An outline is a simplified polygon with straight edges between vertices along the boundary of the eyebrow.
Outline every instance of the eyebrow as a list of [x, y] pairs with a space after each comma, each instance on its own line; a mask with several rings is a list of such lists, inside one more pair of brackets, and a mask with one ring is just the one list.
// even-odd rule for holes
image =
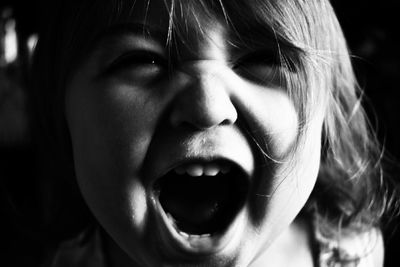
[[157, 41], [166, 43], [167, 37], [166, 30], [158, 26], [152, 25], [136, 22], [130, 22], [128, 23], [119, 23], [111, 26], [98, 34], [93, 42], [93, 46], [96, 47], [100, 44], [107, 40], [123, 35], [134, 35], [157, 40]]

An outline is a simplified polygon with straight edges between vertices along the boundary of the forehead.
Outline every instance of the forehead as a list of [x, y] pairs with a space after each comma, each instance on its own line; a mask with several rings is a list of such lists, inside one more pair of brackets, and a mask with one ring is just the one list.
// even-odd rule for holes
[[[133, 29], [136, 34], [140, 34], [162, 40], [166, 45], [171, 42], [178, 43], [184, 43], [187, 41], [186, 45], [194, 45], [202, 43], [201, 41], [211, 41], [219, 43], [223, 41], [234, 47], [240, 43], [240, 45], [247, 44], [264, 46], [276, 42], [279, 38], [271, 27], [267, 18], [261, 19], [248, 15], [253, 12], [254, 6], [249, 4], [244, 1], [234, 1], [224, 4], [219, 0], [128, 0], [120, 0], [119, 4], [114, 1], [108, 2], [109, 8], [99, 5], [103, 18], [93, 18], [96, 20], [102, 19], [110, 22], [104, 28], [105, 33], [114, 35], [125, 31], [125, 33]], [[100, 35], [105, 34], [99, 29]], [[236, 5], [231, 4], [235, 2]], [[193, 40], [197, 42], [190, 42]]]
[[171, 4], [167, 3], [171, 1], [157, 0], [138, 0], [131, 3], [128, 1], [125, 2], [127, 6], [125, 8], [130, 12], [122, 12], [118, 22], [125, 23], [139, 23], [145, 25], [151, 25], [155, 28], [164, 30], [165, 32], [168, 28], [169, 22], [169, 11]]
[[[220, 19], [220, 15], [217, 9], [199, 4], [207, 2], [211, 3], [214, 0], [200, 1], [195, 1], [187, 0], [183, 1], [175, 0], [137, 0], [135, 1], [122, 1], [123, 5], [119, 7], [120, 11], [113, 15], [114, 19], [110, 24], [112, 25], [127, 24], [143, 25], [143, 34], [164, 34], [165, 39], [175, 37], [172, 35], [179, 35], [180, 40], [193, 35], [201, 38], [204, 32], [215, 31], [220, 31], [224, 28], [228, 28], [226, 21]], [[110, 14], [106, 14], [108, 17]]]

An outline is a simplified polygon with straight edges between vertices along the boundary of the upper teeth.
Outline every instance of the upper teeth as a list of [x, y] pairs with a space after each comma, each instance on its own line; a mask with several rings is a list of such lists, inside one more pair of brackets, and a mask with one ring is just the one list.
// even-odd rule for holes
[[229, 172], [231, 168], [232, 167], [227, 164], [211, 163], [191, 163], [179, 166], [174, 169], [175, 172], [180, 175], [187, 174], [194, 177], [203, 176], [203, 175], [208, 176], [215, 176], [220, 173], [225, 174]]

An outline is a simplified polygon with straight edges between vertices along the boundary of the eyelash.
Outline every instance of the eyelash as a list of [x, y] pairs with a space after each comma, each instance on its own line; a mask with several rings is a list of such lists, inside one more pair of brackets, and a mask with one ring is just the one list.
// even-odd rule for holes
[[248, 66], [249, 65], [261, 64], [262, 65], [268, 65], [272, 67], [277, 66], [279, 65], [279, 61], [277, 56], [274, 52], [261, 50], [262, 51], [258, 51], [252, 52], [238, 59], [233, 65], [233, 69], [236, 69]]
[[167, 68], [168, 64], [167, 59], [160, 55], [156, 53], [145, 50], [139, 50], [124, 54], [113, 61], [106, 69], [104, 73], [107, 74], [111, 74], [129, 67], [142, 67], [145, 65], [156, 67]]

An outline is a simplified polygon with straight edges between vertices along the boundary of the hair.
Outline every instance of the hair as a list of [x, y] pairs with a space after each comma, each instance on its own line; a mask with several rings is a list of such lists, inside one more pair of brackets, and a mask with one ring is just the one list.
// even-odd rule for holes
[[[332, 7], [328, 0], [251, 0], [204, 0], [188, 1], [172, 0], [170, 4], [165, 0], [165, 5], [170, 15], [168, 38], [169, 47], [185, 33], [184, 26], [176, 23], [176, 16], [183, 16], [188, 19], [205, 18], [215, 18], [228, 24], [245, 46], [248, 40], [256, 41], [258, 35], [263, 34], [270, 37], [277, 48], [281, 70], [279, 74], [296, 106], [299, 116], [300, 133], [295, 147], [300, 147], [306, 135], [309, 123], [318, 112], [324, 112], [321, 165], [316, 185], [302, 212], [315, 217], [317, 232], [328, 238], [336, 238], [342, 233], [359, 233], [381, 226], [382, 219], [391, 201], [390, 194], [381, 162], [383, 153], [373, 133], [361, 104], [362, 92], [356, 81], [345, 39]], [[75, 234], [94, 221], [79, 192], [74, 176], [70, 139], [64, 115], [64, 90], [69, 77], [84, 58], [99, 35], [121, 22], [129, 19], [137, 1], [131, 0], [100, 1], [96, 0], [54, 2], [52, 8], [46, 7], [50, 12], [51, 19], [46, 22], [35, 50], [32, 77], [32, 93], [33, 121], [35, 137], [38, 142], [38, 155], [41, 160], [41, 173], [42, 185], [44, 227], [55, 242]], [[267, 144], [258, 143], [264, 154], [268, 154]], [[199, 24], [198, 33], [202, 32]], [[81, 216], [72, 215], [80, 212]]]

